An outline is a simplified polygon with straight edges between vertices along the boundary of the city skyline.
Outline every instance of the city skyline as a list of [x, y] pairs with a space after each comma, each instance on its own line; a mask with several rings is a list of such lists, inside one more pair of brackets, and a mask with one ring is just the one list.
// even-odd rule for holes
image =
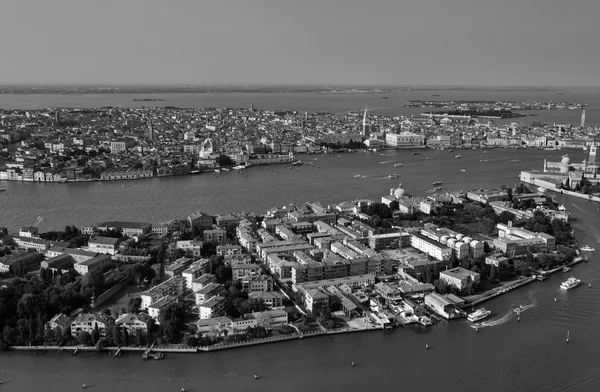
[[577, 87], [594, 84], [600, 74], [594, 67], [600, 55], [591, 49], [600, 30], [594, 20], [600, 9], [600, 3], [584, 0], [568, 5], [555, 1], [530, 0], [523, 2], [511, 0], [502, 3], [458, 0], [451, 4], [438, 0], [423, 1], [418, 4], [400, 4], [387, 0], [365, 3], [354, 1], [302, 2], [261, 0], [250, 4], [224, 1], [213, 4], [199, 4], [183, 1], [168, 4], [155, 1], [130, 1], [125, 4], [112, 0], [96, 4], [64, 0], [48, 4], [39, 0], [18, 1], [9, 0], [4, 12], [10, 16], [0, 27], [0, 34], [9, 38], [4, 51], [11, 54], [0, 73], [0, 84], [135, 85], [268, 85], [489, 86]]

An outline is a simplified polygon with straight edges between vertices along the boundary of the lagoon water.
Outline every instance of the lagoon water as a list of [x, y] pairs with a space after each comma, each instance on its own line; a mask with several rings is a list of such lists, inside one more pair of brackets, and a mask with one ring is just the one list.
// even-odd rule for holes
[[[73, 356], [55, 353], [0, 353], [0, 391], [69, 391], [79, 389], [83, 380], [95, 391], [179, 391], [182, 385], [189, 391], [363, 391], [367, 390], [438, 391], [600, 391], [600, 343], [596, 333], [600, 318], [600, 257], [594, 253], [588, 263], [579, 263], [570, 273], [584, 282], [574, 290], [560, 291], [559, 284], [568, 277], [560, 272], [544, 282], [535, 282], [484, 304], [494, 313], [477, 333], [464, 321], [438, 324], [428, 329], [419, 327], [401, 328], [388, 335], [379, 331], [299, 340], [212, 353], [169, 355], [162, 361], [142, 361], [138, 354], [127, 354], [119, 358], [89, 354]], [[8, 190], [0, 194], [0, 224], [11, 228], [34, 223], [38, 215], [43, 217], [42, 230], [61, 228], [66, 224], [88, 224], [111, 219], [157, 221], [184, 216], [196, 209], [212, 213], [243, 210], [263, 213], [267, 208], [311, 200], [326, 203], [365, 197], [377, 200], [400, 182], [409, 193], [426, 194], [434, 181], [442, 181], [445, 190], [487, 188], [517, 184], [520, 169], [539, 169], [544, 158], [557, 159], [565, 152], [497, 149], [486, 153], [482, 150], [426, 151], [414, 156], [408, 151], [378, 153], [302, 156], [302, 160], [312, 160], [314, 165], [291, 170], [280, 165], [250, 168], [247, 178], [230, 171], [217, 178], [210, 174], [183, 177], [122, 182], [102, 182], [82, 184], [45, 184], [5, 182], [1, 185]], [[580, 242], [600, 249], [600, 205], [589, 205], [586, 201], [557, 195], [557, 199], [579, 218], [573, 224]], [[521, 305], [535, 305], [523, 313], [518, 323], [513, 309]], [[570, 151], [572, 161], [581, 161], [585, 155], [582, 151]], [[401, 177], [391, 180], [385, 177], [396, 172]], [[403, 167], [393, 168], [394, 163], [403, 163]], [[254, 372], [263, 377], [254, 381]], [[363, 179], [353, 178], [357, 174], [365, 175]], [[564, 342], [570, 330], [570, 343]], [[454, 159], [459, 152], [464, 158]]]

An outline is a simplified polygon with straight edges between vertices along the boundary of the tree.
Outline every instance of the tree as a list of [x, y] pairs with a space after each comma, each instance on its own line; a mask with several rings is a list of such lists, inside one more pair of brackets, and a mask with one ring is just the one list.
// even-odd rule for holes
[[51, 326], [47, 325], [44, 330], [43, 342], [46, 344], [50, 344], [56, 341], [56, 336], [54, 332], [50, 327]]
[[82, 331], [77, 335], [77, 339], [79, 343], [85, 346], [91, 346], [92, 344], [92, 338], [90, 334], [88, 332]]
[[92, 334], [91, 333], [92, 339], [92, 344], [95, 345], [98, 341], [100, 339], [100, 335], [98, 323], [97, 322], [94, 324], [94, 328]]
[[54, 338], [57, 344], [60, 345], [61, 342], [62, 344], [63, 338], [63, 333], [62, 329], [58, 326], [56, 326], [54, 330]]

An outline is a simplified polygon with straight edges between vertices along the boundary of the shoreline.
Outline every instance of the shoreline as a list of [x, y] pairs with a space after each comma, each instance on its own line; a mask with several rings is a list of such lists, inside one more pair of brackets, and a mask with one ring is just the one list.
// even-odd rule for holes
[[93, 346], [9, 346], [7, 351], [22, 352], [53, 352], [76, 355], [80, 352], [88, 353], [92, 352], [101, 353], [107, 352], [111, 355], [119, 357], [121, 352], [143, 353], [149, 350], [152, 352], [178, 354], [192, 354], [212, 352], [274, 343], [285, 341], [299, 340], [301, 339], [331, 335], [356, 333], [361, 332], [384, 331], [379, 327], [355, 329], [347, 329], [327, 331], [322, 331], [306, 332], [301, 334], [281, 335], [238, 342], [226, 342], [208, 346], [184, 347], [170, 346], [142, 347], [104, 347], [100, 349]]

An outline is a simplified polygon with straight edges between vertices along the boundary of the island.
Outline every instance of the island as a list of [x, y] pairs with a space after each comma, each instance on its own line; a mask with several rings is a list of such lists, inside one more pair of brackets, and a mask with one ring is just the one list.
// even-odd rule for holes
[[143, 359], [159, 359], [174, 352], [210, 351], [331, 334], [376, 331], [391, 333], [396, 326], [420, 324], [426, 327], [443, 320], [485, 318], [485, 311], [468, 313], [474, 306], [527, 284], [543, 281], [547, 275], [568, 268], [583, 260], [572, 233], [569, 214], [549, 198], [535, 193], [522, 184], [515, 187], [452, 193], [436, 193], [428, 198], [413, 196], [400, 186], [376, 201], [364, 199], [345, 201], [327, 206], [311, 201], [302, 206], [273, 207], [261, 215], [229, 212], [215, 215], [200, 211], [164, 222], [107, 221], [42, 233], [37, 226], [23, 226], [13, 234], [0, 227], [0, 280], [4, 309], [0, 324], [2, 349], [82, 351], [108, 351], [117, 356], [136, 351]]
[[155, 98], [137, 98], [132, 100], [135, 102], [161, 102], [166, 101], [165, 99]]

